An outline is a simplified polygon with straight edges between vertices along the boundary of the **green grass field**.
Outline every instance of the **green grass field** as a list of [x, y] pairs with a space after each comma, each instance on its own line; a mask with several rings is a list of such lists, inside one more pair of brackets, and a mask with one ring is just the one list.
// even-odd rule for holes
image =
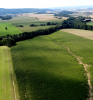
[[88, 22], [87, 25], [92, 25], [93, 27], [93, 22]]
[[11, 69], [10, 62], [11, 64], [9, 57], [9, 51], [8, 53], [9, 48], [5, 46], [1, 46], [3, 47], [0, 47], [0, 100], [14, 100], [15, 95], [14, 97], [13, 85], [11, 75]]
[[[46, 100], [86, 100], [86, 99], [88, 95], [88, 89], [87, 78], [86, 78], [84, 69], [82, 65], [78, 64], [77, 60], [67, 51], [68, 50], [61, 45], [65, 45], [69, 47], [70, 47], [72, 52], [77, 54], [78, 56], [82, 56], [81, 53], [82, 50], [84, 56], [84, 47], [87, 47], [88, 43], [92, 43], [91, 41], [65, 32], [60, 31], [58, 32], [54, 32], [56, 33], [50, 35], [44, 36], [35, 37], [35, 38], [24, 41], [18, 42], [17, 45], [11, 48], [12, 57], [13, 59], [14, 71], [16, 75], [17, 79], [20, 97], [21, 100]], [[87, 50], [89, 48], [86, 48], [86, 52]]]
[[69, 33], [63, 32], [58, 32], [58, 36], [57, 34], [51, 34], [51, 37], [52, 39], [57, 41], [60, 42], [60, 45], [65, 45], [71, 49], [71, 50], [74, 54], [83, 58], [82, 61], [87, 64], [91, 66], [91, 67], [88, 68], [91, 75], [91, 82], [93, 87], [93, 51], [92, 53], [93, 49], [93, 40], [87, 39], [79, 36], [73, 35]]
[[[18, 34], [22, 32], [20, 31], [16, 28], [10, 23], [0, 23], [0, 35], [15, 34]], [[5, 30], [5, 28], [6, 26], [8, 30]]]

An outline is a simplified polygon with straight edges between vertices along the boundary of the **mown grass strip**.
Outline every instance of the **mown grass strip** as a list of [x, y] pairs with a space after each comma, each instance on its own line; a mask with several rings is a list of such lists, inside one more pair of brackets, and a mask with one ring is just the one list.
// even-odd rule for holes
[[8, 51], [8, 47], [4, 46], [3, 46], [1, 47], [0, 48], [0, 100], [16, 100], [14, 98], [14, 94], [12, 84], [11, 75], [10, 64], [7, 49]]

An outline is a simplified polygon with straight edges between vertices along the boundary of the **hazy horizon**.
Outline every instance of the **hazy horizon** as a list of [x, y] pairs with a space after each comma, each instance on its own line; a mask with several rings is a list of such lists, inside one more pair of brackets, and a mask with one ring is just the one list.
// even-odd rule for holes
[[30, 0], [0, 0], [0, 8], [46, 8], [59, 7], [74, 6], [90, 6], [88, 5], [92, 6], [93, 2], [93, 0], [64, 0], [66, 1], [60, 0], [32, 0], [34, 1]]

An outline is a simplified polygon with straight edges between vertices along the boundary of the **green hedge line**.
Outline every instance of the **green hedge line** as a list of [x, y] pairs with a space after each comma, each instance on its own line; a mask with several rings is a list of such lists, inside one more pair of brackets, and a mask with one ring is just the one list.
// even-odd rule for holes
[[30, 39], [37, 36], [42, 35], [47, 35], [52, 33], [62, 28], [62, 26], [55, 26], [57, 27], [53, 27], [46, 29], [41, 29], [36, 31], [28, 32], [24, 32], [19, 34], [9, 35], [4, 36], [0, 36], [0, 46], [6, 45], [6, 46], [10, 47], [16, 44], [16, 42], [21, 41], [28, 39]]

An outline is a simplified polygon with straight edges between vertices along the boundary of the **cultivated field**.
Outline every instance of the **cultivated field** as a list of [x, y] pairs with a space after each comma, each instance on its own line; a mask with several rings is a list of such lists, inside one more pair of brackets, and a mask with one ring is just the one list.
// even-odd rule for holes
[[[0, 18], [0, 23], [8, 22], [13, 24], [14, 25], [20, 25], [21, 24], [25, 26], [29, 26], [31, 24], [35, 24], [40, 25], [38, 24], [43, 24], [49, 21], [50, 22], [56, 22], [61, 23], [63, 19], [64, 20], [65, 18], [65, 17], [62, 19], [59, 19], [55, 18], [57, 19], [53, 18], [51, 20], [51, 16], [54, 17], [50, 14], [45, 15], [47, 14], [43, 15], [45, 14], [41, 15], [43, 14], [32, 14], [32, 16], [28, 14], [30, 13], [26, 13], [30, 16], [24, 16], [24, 14], [20, 16], [14, 17], [12, 18], [14, 19], [8, 20], [1, 20]], [[39, 20], [35, 19], [38, 17], [36, 16], [39, 16], [43, 18], [44, 17], [46, 17], [46, 20]], [[48, 17], [48, 18], [47, 19], [47, 17]]]
[[[23, 14], [18, 14], [17, 16], [21, 17], [25, 16], [23, 17], [28, 17], [37, 18], [39, 20], [56, 20], [58, 18], [55, 18], [54, 14], [39, 14], [29, 13], [25, 13]], [[62, 17], [64, 19], [68, 19], [66, 17]]]
[[13, 82], [12, 67], [10, 55], [9, 48], [5, 46], [1, 46], [3, 47], [0, 47], [0, 100], [16, 100], [15, 97], [15, 93], [13, 83]]
[[76, 35], [89, 39], [93, 40], [93, 31], [86, 30], [74, 29], [62, 29], [62, 31], [70, 33]]
[[[16, 28], [10, 23], [0, 23], [0, 35], [15, 34], [18, 34], [22, 32], [20, 31]], [[7, 30], [5, 30], [5, 27], [7, 27]]]
[[34, 31], [40, 29], [46, 29], [54, 26], [56, 25], [51, 26], [53, 25], [49, 26], [43, 26], [31, 27], [18, 27], [19, 30], [21, 30], [21, 32], [29, 32]]
[[[70, 97], [70, 100], [84, 100], [87, 98], [88, 90], [87, 78], [85, 74], [86, 73], [82, 65], [80, 65], [75, 57], [71, 54], [68, 51], [64, 46], [65, 45], [71, 48], [71, 52], [75, 53], [76, 52], [72, 50], [76, 50], [81, 48], [83, 51], [83, 47], [81, 47], [80, 40], [81, 40], [84, 46], [86, 42], [89, 42], [90, 44], [90, 41], [85, 41], [87, 40], [77, 36], [75, 36], [71, 34], [60, 31], [59, 32], [55, 32], [55, 33], [50, 35], [44, 36], [35, 37], [35, 38], [24, 41], [18, 42], [16, 46], [12, 47], [11, 50], [13, 61], [14, 70], [17, 78], [18, 86], [20, 95], [20, 99], [23, 100], [31, 99], [32, 100], [69, 100]], [[75, 43], [73, 48], [73, 43], [77, 42], [77, 46], [76, 47]], [[82, 57], [80, 54], [77, 54], [77, 56], [81, 56]]]
[[[33, 31], [39, 29], [44, 29], [52, 26], [40, 26], [34, 27], [30, 27], [31, 24], [39, 25], [42, 24], [46, 24], [48, 22], [52, 22], [56, 23], [61, 24], [64, 19], [55, 19], [47, 18], [47, 20], [38, 20], [34, 17], [40, 16], [37, 14], [32, 14], [33, 15], [32, 18], [30, 15], [32, 15], [30, 14], [26, 14], [30, 16], [23, 15], [25, 14], [21, 15], [16, 16], [18, 17], [13, 17], [13, 19], [9, 20], [1, 20], [0, 18], [0, 22], [2, 26], [2, 23], [7, 23], [5, 22], [10, 23], [20, 30], [21, 32], [28, 31], [26, 32]], [[48, 16], [49, 18], [51, 15], [52, 14], [47, 14], [49, 15], [46, 15], [46, 18]], [[18, 25], [22, 25], [25, 27], [17, 27], [15, 26], [20, 26]], [[41, 18], [42, 16], [41, 15], [43, 14], [40, 14]], [[14, 29], [13, 33], [15, 31]], [[45, 15], [42, 15], [44, 16], [45, 16]], [[3, 29], [5, 29], [4, 27]], [[17, 34], [16, 32], [15, 34]]]
[[33, 17], [35, 17], [39, 19], [40, 20], [47, 20], [56, 19], [58, 18], [54, 18], [54, 14], [37, 14], [29, 13], [27, 14], [26, 15], [26, 16]]

